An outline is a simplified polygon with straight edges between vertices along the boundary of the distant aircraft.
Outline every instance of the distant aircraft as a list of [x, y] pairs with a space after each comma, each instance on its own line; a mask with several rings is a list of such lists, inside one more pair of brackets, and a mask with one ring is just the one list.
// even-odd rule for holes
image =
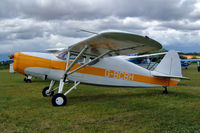
[[[164, 52], [160, 53], [156, 53], [152, 54], [142, 55], [136, 56], [138, 55], [130, 56], [119, 56], [122, 58], [127, 60], [140, 66], [146, 68], [150, 70], [154, 70], [155, 68], [158, 64], [158, 63], [151, 60], [151, 59], [149, 58], [158, 56], [163, 55], [164, 55], [168, 52]], [[181, 59], [181, 66], [186, 68], [186, 70], [188, 66], [191, 65], [191, 62], [195, 62], [200, 61], [200, 59]]]
[[[18, 52], [14, 54], [14, 62], [13, 66], [15, 71], [24, 74], [51, 80], [50, 85], [44, 88], [42, 92], [43, 97], [52, 96], [52, 106], [62, 106], [67, 103], [67, 99], [66, 95], [74, 89], [81, 83], [106, 86], [112, 86], [119, 87], [117, 86], [132, 87], [164, 87], [163, 93], [168, 94], [167, 86], [173, 86], [179, 83], [181, 79], [187, 79], [182, 76], [180, 60], [179, 56], [176, 51], [171, 51], [167, 52], [165, 56], [153, 71], [147, 69], [130, 62], [124, 59], [118, 57], [118, 55], [125, 55], [133, 53], [143, 53], [149, 51], [161, 49], [162, 45], [156, 41], [147, 37], [145, 37], [125, 32], [101, 32], [83, 41], [77, 43], [55, 54], [48, 53], [30, 52]], [[70, 83], [75, 84], [67, 91], [63, 93], [63, 88], [65, 84], [70, 84]], [[54, 87], [56, 81], [59, 81], [59, 86], [55, 88]], [[74, 56], [76, 58], [72, 61], [70, 61], [70, 57]], [[58, 90], [58, 93], [54, 95], [55, 90]]]
[[186, 68], [186, 70], [188, 66], [191, 65], [191, 62], [196, 62], [200, 61], [200, 59], [182, 59], [181, 62], [181, 66]]

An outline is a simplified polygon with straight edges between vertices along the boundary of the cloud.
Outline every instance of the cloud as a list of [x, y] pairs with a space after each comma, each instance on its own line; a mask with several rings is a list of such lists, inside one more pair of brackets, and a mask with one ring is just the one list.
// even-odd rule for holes
[[102, 0], [64, 0], [60, 1], [50, 0], [1, 0], [0, 9], [0, 47], [1, 45], [0, 53], [6, 52], [9, 48], [13, 50], [30, 51], [36, 51], [56, 47], [67, 46], [75, 43], [91, 35], [90, 33], [82, 32], [79, 29], [83, 29], [95, 32], [99, 32], [105, 30], [112, 30], [110, 29], [132, 32], [141, 35], [146, 35], [161, 42], [165, 46], [170, 46], [182, 45], [186, 46], [190, 45], [199, 47], [200, 29], [200, 23], [199, 19], [200, 9], [200, 3], [196, 0], [167, 0], [163, 1], [157, 0], [108, 0], [110, 1]]
[[[190, 15], [194, 8], [196, 0], [189, 0], [191, 1], [183, 0], [168, 0], [164, 1], [156, 0], [139, 0], [141, 1], [135, 0], [108, 0], [110, 1], [104, 0], [64, 0], [60, 1], [50, 0], [15, 0], [15, 3], [11, 0], [2, 0], [0, 8], [1, 12], [0, 16], [3, 18], [8, 17], [15, 17], [17, 16], [29, 18], [33, 18], [43, 20], [63, 20], [71, 19], [75, 20], [96, 19], [100, 19], [105, 17], [112, 16], [123, 18], [128, 17], [139, 17], [144, 18], [150, 20], [156, 20], [154, 19], [163, 20], [169, 20], [182, 19]], [[13, 10], [7, 10], [11, 8]]]
[[162, 26], [166, 28], [169, 28], [177, 30], [186, 31], [199, 31], [200, 29], [200, 21], [193, 21], [187, 20], [184, 20], [180, 21], [172, 21], [164, 22], [159, 26]]

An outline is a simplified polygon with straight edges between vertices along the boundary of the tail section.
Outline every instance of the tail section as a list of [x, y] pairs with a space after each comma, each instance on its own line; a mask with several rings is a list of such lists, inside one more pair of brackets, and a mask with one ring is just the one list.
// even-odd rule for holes
[[155, 69], [156, 70], [152, 71], [152, 75], [156, 77], [171, 78], [186, 79], [188, 78], [182, 77], [182, 72], [180, 60], [179, 56], [177, 52], [173, 50], [170, 50], [164, 57]]

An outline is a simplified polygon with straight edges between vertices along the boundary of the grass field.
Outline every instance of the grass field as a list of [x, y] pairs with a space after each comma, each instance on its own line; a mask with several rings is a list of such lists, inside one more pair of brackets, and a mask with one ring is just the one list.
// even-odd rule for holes
[[196, 132], [196, 133], [200, 132], [200, 73], [198, 73], [195, 66], [189, 68], [189, 70], [183, 70], [183, 75], [192, 79], [191, 81], [184, 80], [177, 86], [168, 88], [170, 94], [166, 95], [162, 95], [163, 88], [121, 88], [105, 87], [85, 85], [80, 85], [77, 90], [72, 91], [68, 96], [68, 105], [63, 107], [53, 107], [51, 103], [51, 98], [44, 98], [41, 93], [42, 89], [50, 83], [39, 79], [33, 79], [31, 84], [24, 83], [23, 78], [25, 76], [18, 74], [11, 74], [6, 71], [0, 71], [0, 132], [43, 132], [41, 133], [48, 132], [56, 133], [67, 132], [142, 132], [146, 133], [149, 132], [181, 132]]

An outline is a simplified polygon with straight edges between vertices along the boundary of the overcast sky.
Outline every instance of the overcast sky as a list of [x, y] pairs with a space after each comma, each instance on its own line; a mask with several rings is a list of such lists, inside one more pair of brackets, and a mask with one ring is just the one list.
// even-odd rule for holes
[[167, 49], [173, 49], [185, 52], [200, 52], [200, 0], [0, 0], [0, 53], [12, 53], [18, 51], [41, 51], [48, 48], [65, 47], [81, 40], [91, 35], [91, 34], [79, 31], [83, 29], [91, 31], [98, 32], [105, 30], [119, 30], [126, 31], [145, 36], [146, 35], [158, 41]]

